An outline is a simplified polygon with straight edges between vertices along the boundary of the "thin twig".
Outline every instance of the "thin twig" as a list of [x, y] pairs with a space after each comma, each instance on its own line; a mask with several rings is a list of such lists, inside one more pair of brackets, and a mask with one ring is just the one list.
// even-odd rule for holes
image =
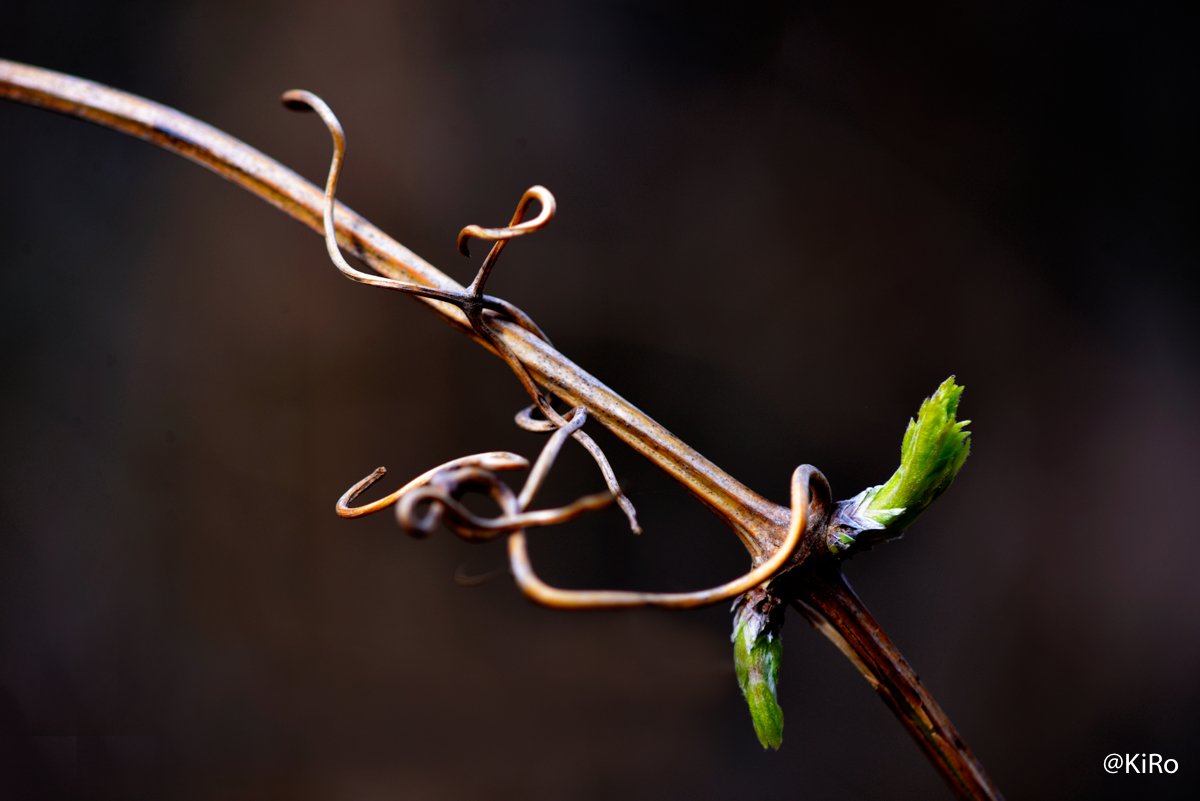
[[[508, 319], [490, 317], [485, 326], [494, 336], [483, 334], [462, 310], [440, 298], [461, 295], [466, 289], [339, 203], [332, 219], [337, 244], [387, 278], [432, 290], [419, 300], [493, 352], [516, 360], [535, 382], [572, 407], [583, 406], [587, 413], [685, 487], [733, 529], [748, 550], [755, 565], [762, 567], [797, 530], [790, 511], [748, 489], [556, 350], [530, 322], [506, 307]], [[82, 79], [0, 59], [0, 98], [37, 106], [98, 123], [154, 143], [194, 161], [240, 185], [321, 234], [323, 226], [324, 193], [298, 175], [231, 136], [168, 107]], [[860, 668], [915, 737], [961, 799], [1000, 799], [1000, 795], [912, 671], [841, 578], [836, 559], [815, 559], [801, 578], [812, 579], [796, 597], [802, 612]], [[520, 511], [517, 495], [496, 490], [506, 514]], [[815, 553], [803, 547], [793, 560]], [[464, 229], [475, 236], [488, 229]]]

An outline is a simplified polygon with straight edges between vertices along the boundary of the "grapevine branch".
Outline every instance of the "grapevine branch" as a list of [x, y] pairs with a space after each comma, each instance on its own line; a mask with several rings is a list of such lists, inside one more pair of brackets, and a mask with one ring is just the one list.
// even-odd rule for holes
[[[168, 107], [82, 79], [0, 59], [0, 98], [37, 106], [104, 125], [145, 140], [197, 162], [283, 210], [318, 233], [329, 233], [330, 257], [357, 280], [403, 289], [512, 366], [546, 420], [538, 421], [524, 414], [526, 427], [555, 432], [520, 494], [510, 489], [493, 472], [527, 466], [528, 462], [512, 454], [482, 454], [436, 468], [387, 498], [356, 508], [348, 504], [382, 473], [382, 469], [352, 487], [337, 505], [347, 518], [371, 512], [395, 502], [402, 525], [425, 534], [439, 521], [458, 534], [474, 538], [507, 535], [517, 583], [538, 602], [559, 606], [626, 605], [600, 593], [555, 590], [539, 583], [528, 564], [522, 529], [530, 525], [557, 522], [622, 497], [609, 468], [605, 473], [610, 492], [585, 498], [561, 509], [529, 512], [527, 508], [557, 451], [588, 417], [595, 420], [680, 483], [732, 529], [749, 552], [754, 569], [737, 582], [739, 621], [751, 621], [756, 632], [780, 624], [782, 610], [790, 603], [847, 656], [884, 700], [960, 799], [1001, 799], [1000, 793], [917, 676], [847, 584], [841, 571], [841, 561], [877, 541], [866, 535], [900, 518], [906, 525], [920, 508], [881, 508], [882, 498], [895, 499], [905, 489], [903, 469], [887, 484], [835, 505], [827, 482], [817, 469], [802, 465], [792, 477], [792, 509], [770, 502], [734, 479], [555, 349], [532, 321], [512, 305], [481, 293], [484, 280], [513, 229], [532, 230], [553, 215], [553, 196], [528, 193], [507, 229], [466, 228], [459, 240], [461, 250], [471, 235], [497, 243], [476, 280], [466, 289], [333, 198], [334, 173], [325, 193], [283, 166], [227, 134]], [[494, 519], [475, 518], [456, 501], [468, 488], [487, 493], [502, 510]], [[965, 455], [936, 464], [950, 476], [925, 493], [922, 506], [946, 488]], [[284, 96], [285, 104], [323, 110], [318, 98], [299, 92]], [[384, 277], [361, 273], [343, 262], [338, 246]], [[537, 219], [523, 223], [525, 209], [536, 198], [543, 208]], [[552, 410], [550, 395], [572, 407], [570, 420]], [[904, 449], [924, 436], [910, 427]], [[597, 448], [592, 453], [603, 471], [607, 464]], [[707, 592], [700, 604], [728, 594]], [[637, 524], [630, 507], [625, 510], [635, 531]], [[771, 642], [769, 634], [754, 642]]]

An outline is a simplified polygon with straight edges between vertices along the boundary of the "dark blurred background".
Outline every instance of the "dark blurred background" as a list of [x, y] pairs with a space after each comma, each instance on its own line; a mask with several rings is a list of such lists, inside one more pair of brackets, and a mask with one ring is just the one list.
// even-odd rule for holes
[[[975, 448], [954, 488], [902, 540], [854, 560], [847, 574], [1009, 798], [1196, 798], [1200, 760], [1200, 511], [1200, 328], [1197, 324], [1197, 31], [1181, 4], [879, 3], [504, 2], [5, 2], [0, 10], [0, 56], [79, 75], [179, 107], [321, 182], [330, 140], [316, 119], [283, 112], [277, 95], [294, 86], [319, 92], [343, 118], [350, 144], [340, 198], [416, 252], [464, 282], [476, 268], [453, 249], [463, 224], [503, 225], [524, 188], [540, 182], [556, 193], [560, 214], [546, 230], [509, 247], [488, 289], [529, 311], [561, 350], [752, 488], [785, 503], [790, 470], [805, 461], [821, 467], [842, 499], [891, 475], [907, 419], [948, 374], [963, 382]], [[0, 718], [2, 798], [334, 799], [949, 798], [937, 775], [851, 665], [794, 614], [787, 627], [779, 696], [787, 718], [782, 751], [762, 752], [732, 674], [728, 609], [570, 614], [535, 608], [504, 578], [470, 590], [454, 584], [455, 568], [481, 574], [504, 563], [503, 546], [405, 538], [388, 515], [342, 522], [332, 507], [346, 487], [384, 463], [389, 488], [445, 460], [487, 449], [536, 454], [543, 441], [510, 422], [527, 399], [505, 366], [408, 299], [348, 282], [328, 262], [320, 239], [263, 202], [178, 157], [111, 131], [30, 108], [0, 103]], [[615, 510], [532, 537], [533, 560], [547, 579], [569, 586], [689, 590], [735, 577], [748, 563], [736, 537], [668, 480], [610, 437], [601, 438], [647, 529], [634, 539]], [[602, 487], [588, 458], [569, 446], [542, 499], [553, 504]], [[1175, 776], [1107, 776], [1100, 763], [1110, 753], [1157, 752], [1181, 765]]]

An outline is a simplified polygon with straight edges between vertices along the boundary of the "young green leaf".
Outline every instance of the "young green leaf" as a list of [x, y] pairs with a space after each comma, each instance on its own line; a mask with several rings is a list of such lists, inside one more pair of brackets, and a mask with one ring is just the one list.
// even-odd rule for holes
[[952, 375], [921, 406], [917, 419], [910, 421], [903, 440], [900, 467], [884, 485], [873, 489], [859, 506], [859, 513], [897, 532], [907, 527], [938, 497], [948, 488], [965, 461], [970, 449], [970, 432], [962, 430], [971, 421], [956, 421], [956, 413], [963, 387], [956, 385]]
[[951, 376], [921, 406], [916, 420], [910, 420], [902, 443], [900, 467], [885, 484], [867, 489], [847, 501], [840, 502], [829, 530], [829, 548], [837, 553], [856, 545], [861, 549], [877, 542], [898, 536], [938, 497], [948, 488], [965, 461], [970, 449], [970, 432], [962, 430], [970, 421], [955, 420], [962, 389]]

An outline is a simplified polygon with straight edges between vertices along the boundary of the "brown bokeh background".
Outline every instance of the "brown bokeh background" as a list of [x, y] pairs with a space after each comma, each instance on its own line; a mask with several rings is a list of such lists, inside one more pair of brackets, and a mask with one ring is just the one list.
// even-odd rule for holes
[[[344, 2], [5, 2], [0, 17], [0, 56], [80, 75], [169, 104], [223, 129], [320, 182], [330, 144], [317, 120], [280, 110], [279, 92], [301, 86], [325, 96], [349, 130], [342, 200], [460, 281], [476, 268], [453, 249], [463, 224], [503, 224], [524, 188], [541, 182], [557, 194], [560, 214], [548, 229], [509, 247], [488, 289], [529, 311], [560, 349], [751, 487], [780, 502], [795, 464], [815, 463], [844, 498], [890, 475], [907, 418], [947, 374], [964, 383], [975, 448], [959, 480], [905, 539], [854, 560], [848, 575], [1010, 798], [1191, 798], [1200, 761], [1200, 511], [1200, 356], [1197, 321], [1197, 33], [1179, 7], [1052, 4], [853, 4]], [[458, 455], [500, 448], [535, 455], [542, 441], [510, 423], [525, 398], [506, 367], [406, 298], [347, 282], [329, 265], [319, 238], [243, 191], [143, 142], [39, 110], [0, 104], [0, 449], [0, 797], [21, 798], [316, 799], [947, 798], [934, 772], [849, 663], [794, 615], [786, 630], [780, 696], [787, 722], [782, 752], [760, 749], [732, 673], [727, 610], [566, 614], [533, 607], [504, 579], [467, 590], [451, 577], [503, 565], [503, 546], [404, 538], [387, 515], [341, 522], [332, 507], [345, 488], [382, 463], [396, 482]], [[548, 579], [571, 586], [689, 589], [732, 578], [747, 564], [737, 538], [639, 457], [603, 438], [647, 530], [634, 539], [614, 510], [532, 539], [534, 561]], [[543, 497], [550, 504], [601, 488], [587, 457], [569, 448]], [[1175, 776], [1106, 776], [1100, 762], [1110, 753], [1157, 752], [1181, 763]]]

